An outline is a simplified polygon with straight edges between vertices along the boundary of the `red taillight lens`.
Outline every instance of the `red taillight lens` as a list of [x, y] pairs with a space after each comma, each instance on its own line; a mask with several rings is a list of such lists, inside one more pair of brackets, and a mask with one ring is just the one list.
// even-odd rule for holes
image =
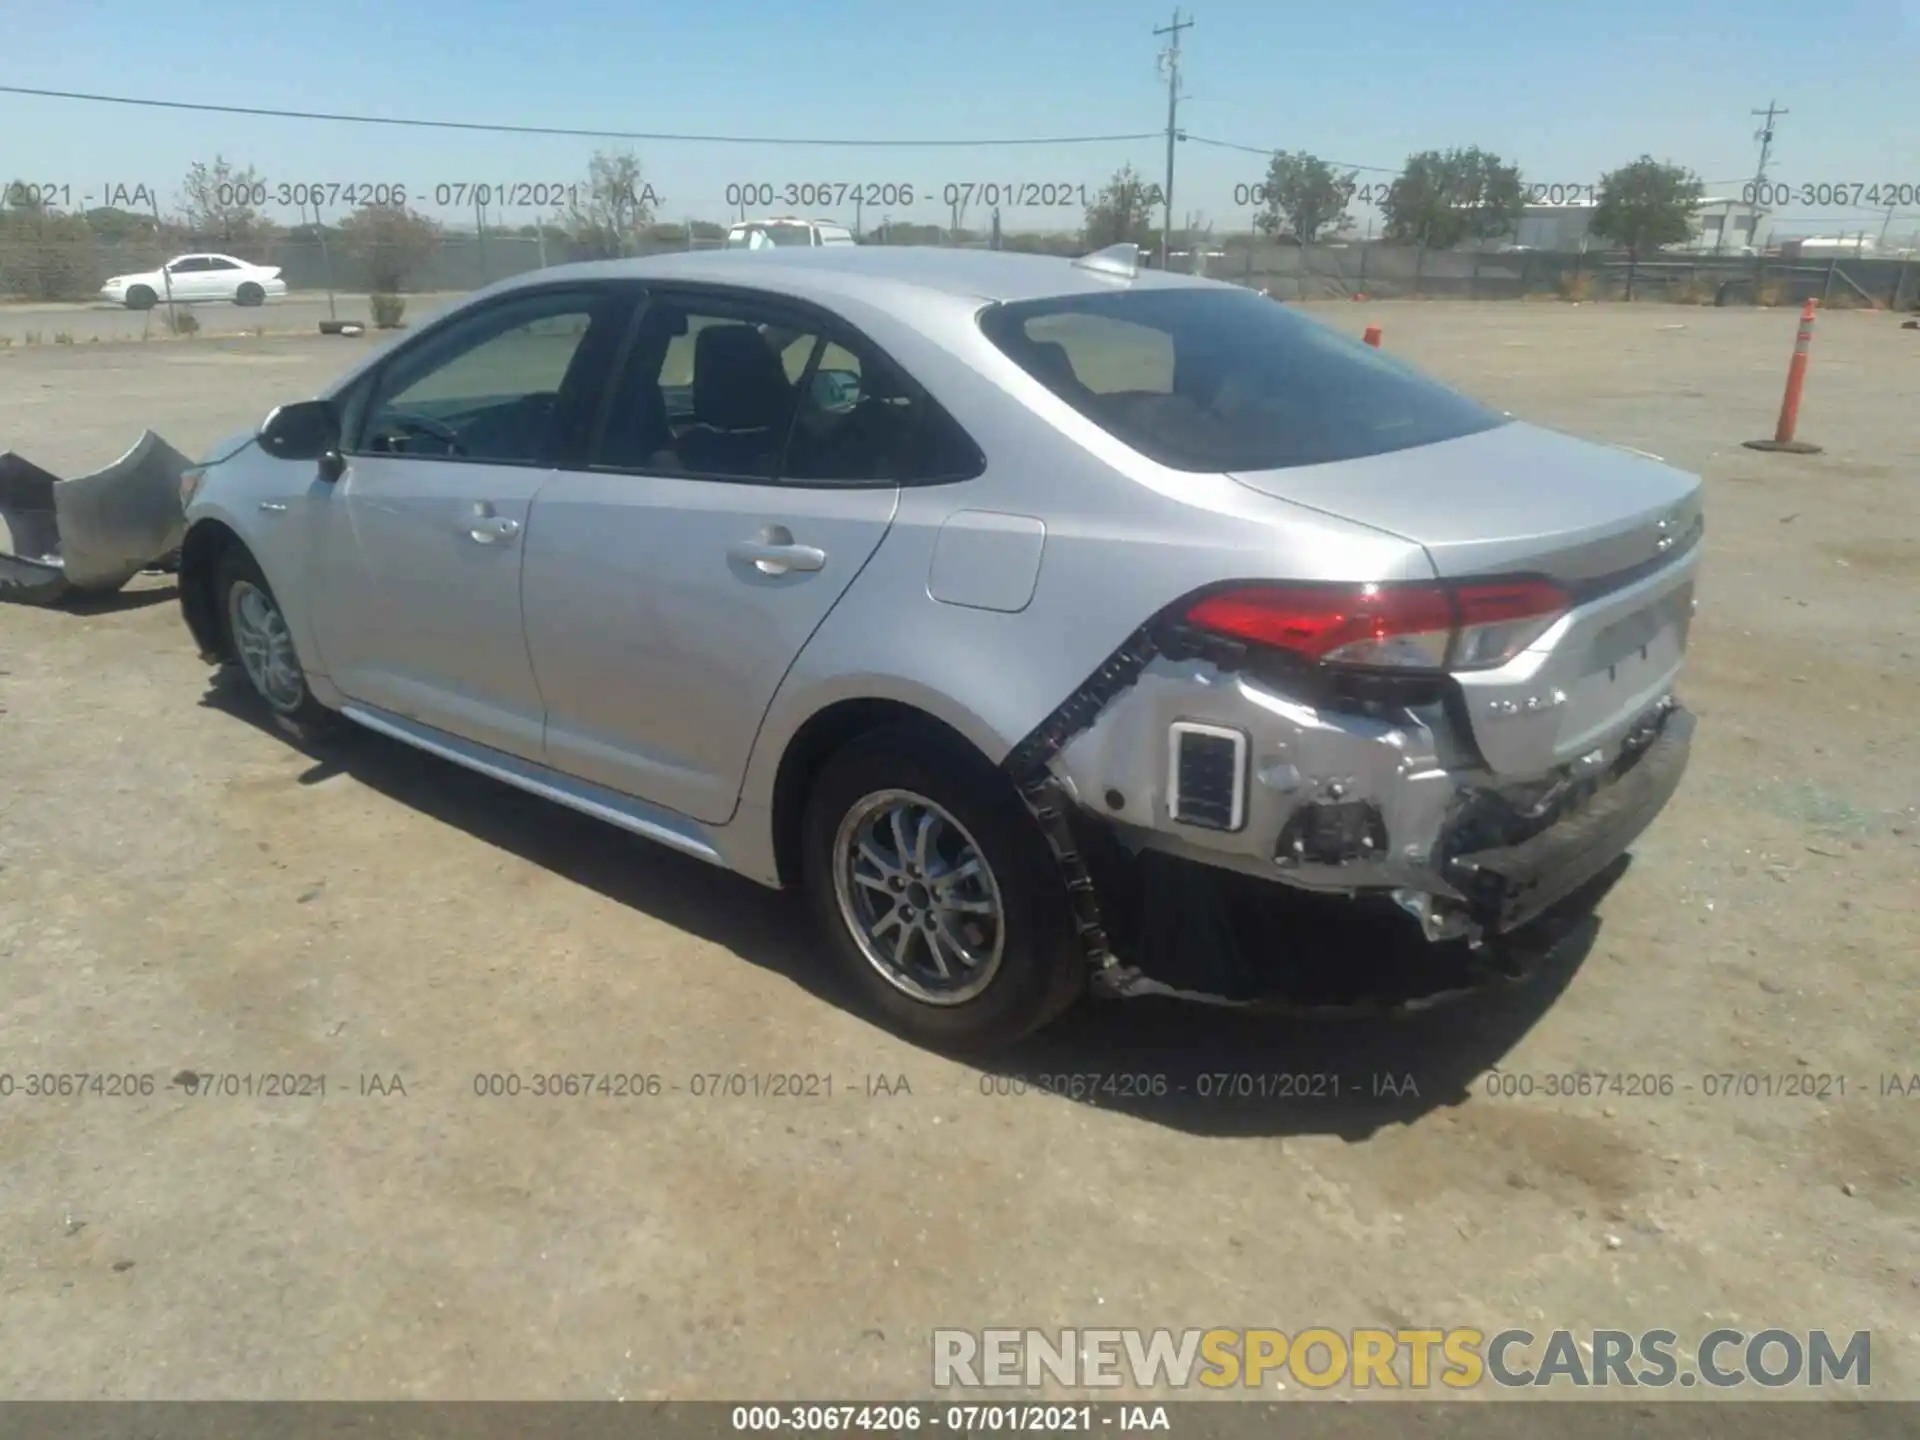
[[1546, 581], [1524, 580], [1449, 587], [1438, 584], [1247, 586], [1206, 596], [1187, 609], [1186, 620], [1201, 629], [1254, 644], [1283, 649], [1315, 662], [1337, 665], [1418, 669], [1483, 668], [1503, 663], [1549, 628], [1568, 605], [1567, 595]]
[[1443, 666], [1454, 623], [1453, 604], [1443, 587], [1424, 585], [1244, 587], [1204, 598], [1188, 610], [1187, 619], [1201, 628], [1252, 643], [1282, 648], [1317, 662], [1437, 668]]

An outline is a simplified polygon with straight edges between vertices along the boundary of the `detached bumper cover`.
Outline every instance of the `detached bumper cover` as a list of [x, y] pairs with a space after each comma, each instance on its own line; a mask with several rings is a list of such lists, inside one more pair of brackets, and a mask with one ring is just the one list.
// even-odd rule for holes
[[1677, 789], [1687, 764], [1696, 720], [1692, 713], [1677, 705], [1667, 713], [1655, 737], [1633, 756], [1629, 765], [1582, 806], [1530, 838], [1515, 845], [1453, 856], [1443, 865], [1446, 878], [1465, 896], [1476, 920], [1492, 933], [1506, 932], [1521, 927], [1595, 878], [1629, 847], [1664, 808]]
[[149, 430], [121, 458], [95, 473], [63, 481], [11, 452], [0, 456], [0, 598], [43, 604], [55, 603], [71, 594], [105, 594], [118, 590], [139, 572], [165, 560], [181, 543], [185, 523], [178, 486], [189, 459]]

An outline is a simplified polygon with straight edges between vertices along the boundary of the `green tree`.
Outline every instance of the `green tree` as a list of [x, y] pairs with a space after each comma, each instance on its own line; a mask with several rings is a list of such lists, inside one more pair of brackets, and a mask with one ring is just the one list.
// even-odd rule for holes
[[1154, 236], [1151, 220], [1153, 209], [1165, 203], [1160, 186], [1146, 183], [1129, 163], [1115, 174], [1086, 209], [1084, 243], [1089, 250], [1099, 250], [1113, 245], [1130, 242], [1143, 249], [1152, 248]]
[[90, 230], [100, 241], [120, 243], [140, 239], [149, 240], [155, 235], [155, 221], [151, 215], [116, 207], [101, 206], [86, 210], [85, 217]]
[[252, 167], [237, 168], [218, 154], [212, 164], [195, 162], [185, 177], [177, 204], [187, 231], [196, 238], [231, 249], [261, 249], [280, 235], [280, 227], [260, 214], [258, 207], [265, 194], [265, 183]]
[[589, 163], [586, 182], [577, 189], [562, 212], [576, 255], [583, 259], [620, 258], [636, 252], [641, 237], [652, 224], [659, 198], [645, 181], [639, 159], [631, 151], [595, 152]]
[[1595, 212], [1588, 228], [1593, 235], [1628, 250], [1629, 262], [1626, 298], [1632, 301], [1638, 261], [1644, 251], [1687, 240], [1692, 233], [1693, 212], [1704, 191], [1703, 182], [1686, 167], [1657, 161], [1645, 154], [1640, 159], [1606, 174], [1601, 180]]
[[372, 294], [398, 294], [427, 258], [437, 251], [442, 239], [442, 227], [435, 221], [401, 205], [365, 205], [343, 219], [337, 230], [343, 252], [361, 268]]
[[1303, 246], [1312, 245], [1324, 231], [1338, 232], [1351, 222], [1347, 210], [1357, 187], [1357, 172], [1340, 173], [1324, 161], [1305, 152], [1277, 152], [1272, 156], [1262, 187], [1262, 204], [1254, 220], [1255, 228], [1271, 237], [1289, 236]]
[[1410, 156], [1400, 175], [1392, 183], [1382, 208], [1385, 218], [1384, 237], [1391, 242], [1419, 244], [1425, 248], [1446, 249], [1469, 239], [1493, 239], [1511, 232], [1523, 209], [1524, 196], [1519, 169], [1478, 147], [1444, 151], [1430, 150]]

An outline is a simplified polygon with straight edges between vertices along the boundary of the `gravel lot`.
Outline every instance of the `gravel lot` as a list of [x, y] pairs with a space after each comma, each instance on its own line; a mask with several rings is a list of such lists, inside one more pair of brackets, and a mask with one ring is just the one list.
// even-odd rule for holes
[[[1920, 1098], [1882, 1092], [1920, 1069], [1915, 873], [1920, 854], [1920, 526], [1920, 336], [1886, 315], [1823, 315], [1801, 427], [1822, 456], [1759, 455], [1739, 443], [1771, 432], [1796, 319], [1791, 311], [1404, 302], [1322, 311], [1522, 417], [1651, 451], [1709, 477], [1708, 548], [1685, 696], [1702, 716], [1692, 773], [1588, 928], [1529, 984], [1399, 1021], [1259, 1022], [1158, 1004], [1094, 1013], [994, 1073], [928, 1056], [856, 1019], [817, 971], [798, 904], [368, 735], [319, 761], [258, 726], [193, 656], [168, 582], [153, 577], [86, 613], [0, 609], [0, 1072], [150, 1075], [152, 1096], [0, 1100], [0, 1394], [21, 1397], [874, 1397], [924, 1394], [936, 1325], [1669, 1327], [1689, 1343], [1716, 1326], [1874, 1331], [1874, 1393], [1920, 1399]], [[149, 425], [190, 453], [314, 388], [372, 341], [264, 337], [0, 350], [0, 443], [61, 474], [107, 462]], [[1189, 1093], [1146, 1105], [983, 1093], [999, 1074], [1161, 1072]], [[642, 1099], [477, 1098], [477, 1073], [655, 1073], [680, 1091]], [[1192, 1093], [1202, 1072], [1339, 1073], [1342, 1100], [1208, 1102]], [[185, 1094], [181, 1072], [326, 1074], [324, 1100]], [[694, 1097], [696, 1075], [830, 1074], [833, 1098]], [[1548, 1096], [1548, 1077], [1576, 1070], [1671, 1078], [1671, 1095]], [[1710, 1097], [1708, 1075], [1831, 1076], [1824, 1098]], [[1388, 1104], [1350, 1093], [1377, 1072], [1412, 1077], [1419, 1093]], [[1494, 1065], [1533, 1095], [1488, 1094]]]
[[[157, 341], [169, 338], [165, 304], [144, 313], [109, 304], [0, 303], [0, 347], [74, 344], [83, 346], [125, 340]], [[331, 307], [325, 295], [302, 291], [257, 307], [241, 307], [226, 301], [198, 302], [177, 307], [191, 312], [204, 336], [302, 333], [315, 336], [319, 321], [332, 318], [370, 323], [369, 299], [363, 294], [336, 294]], [[452, 295], [407, 295], [405, 322], [415, 324], [448, 303]]]

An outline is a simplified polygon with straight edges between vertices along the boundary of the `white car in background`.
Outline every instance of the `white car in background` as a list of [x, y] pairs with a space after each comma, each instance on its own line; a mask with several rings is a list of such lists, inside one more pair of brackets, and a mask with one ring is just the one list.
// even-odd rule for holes
[[225, 254], [202, 253], [177, 256], [154, 271], [115, 276], [107, 280], [99, 292], [102, 299], [131, 309], [146, 310], [170, 298], [176, 302], [229, 301], [240, 306], [257, 306], [269, 299], [285, 298], [287, 288], [279, 267], [264, 267]]
[[728, 231], [724, 248], [731, 250], [842, 245], [853, 245], [857, 243], [851, 231], [843, 226], [829, 220], [808, 220], [795, 217], [777, 217], [736, 223]]

